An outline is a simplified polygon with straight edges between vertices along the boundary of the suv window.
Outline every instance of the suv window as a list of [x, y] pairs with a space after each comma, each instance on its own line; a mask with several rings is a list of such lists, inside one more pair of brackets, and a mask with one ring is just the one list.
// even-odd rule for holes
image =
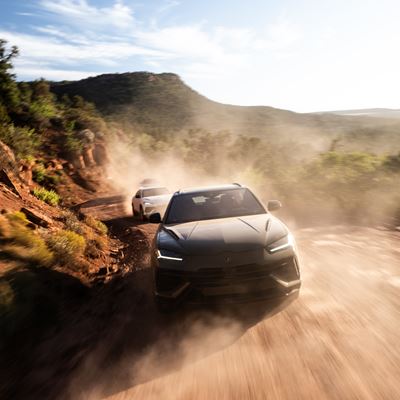
[[165, 220], [166, 224], [212, 219], [243, 216], [261, 214], [267, 213], [265, 209], [249, 189], [245, 188], [239, 188], [237, 189], [231, 189], [213, 190], [209, 192], [205, 192], [179, 195], [172, 198]]
[[162, 195], [169, 194], [169, 193], [168, 189], [164, 188], [151, 188], [149, 189], [143, 189], [143, 192], [142, 190], [143, 197], [148, 197]]

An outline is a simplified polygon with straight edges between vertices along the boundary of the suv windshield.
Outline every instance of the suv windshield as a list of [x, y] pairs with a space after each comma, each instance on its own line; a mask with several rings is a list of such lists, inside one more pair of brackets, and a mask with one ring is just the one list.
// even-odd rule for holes
[[167, 188], [152, 188], [150, 189], [144, 189], [142, 192], [142, 197], [149, 197], [161, 195], [169, 194], [169, 192]]
[[170, 224], [201, 220], [223, 218], [240, 216], [261, 214], [266, 213], [265, 209], [248, 189], [244, 188], [224, 190], [213, 190], [208, 192], [204, 192], [188, 194], [183, 194], [172, 198], [171, 202], [166, 214], [165, 223]]

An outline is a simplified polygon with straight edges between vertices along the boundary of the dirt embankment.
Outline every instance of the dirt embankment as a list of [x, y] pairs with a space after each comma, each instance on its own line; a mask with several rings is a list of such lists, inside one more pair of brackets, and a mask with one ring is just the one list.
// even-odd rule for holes
[[152, 273], [147, 261], [149, 245], [156, 228], [149, 224], [139, 224], [125, 214], [122, 202], [111, 198], [88, 203], [81, 209], [85, 212], [105, 214], [111, 234], [121, 242], [121, 263], [126, 265], [125, 271], [104, 285], [85, 290], [79, 304], [66, 310], [58, 326], [44, 337], [38, 337], [36, 345], [18, 354], [23, 358], [9, 359], [2, 376], [6, 377], [5, 393], [11, 398], [33, 398], [98, 399], [107, 397], [115, 399], [200, 399], [209, 398], [244, 399], [394, 399], [400, 397], [400, 349], [398, 345], [399, 320], [400, 254], [400, 233], [357, 227], [338, 227], [297, 230], [295, 234], [302, 257], [302, 271], [303, 285], [299, 299], [292, 304], [250, 304], [232, 309], [183, 309], [173, 315], [160, 315], [156, 310], [152, 296]]

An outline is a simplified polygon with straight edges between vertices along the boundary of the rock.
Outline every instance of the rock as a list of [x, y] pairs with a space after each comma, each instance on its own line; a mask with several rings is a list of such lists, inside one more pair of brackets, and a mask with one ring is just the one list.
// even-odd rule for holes
[[5, 169], [1, 169], [0, 172], [0, 182], [4, 183], [7, 186], [16, 194], [20, 197], [22, 198], [22, 197], [14, 181], [11, 177], [6, 171]]
[[35, 224], [46, 228], [50, 226], [52, 222], [50, 218], [49, 218], [43, 214], [35, 210], [30, 209], [23, 207], [19, 210], [25, 214], [28, 220]]
[[2, 191], [6, 192], [8, 194], [13, 196], [17, 199], [18, 199], [22, 196], [16, 194], [16, 193], [3, 184], [0, 185]]
[[21, 163], [19, 171], [20, 171], [19, 175], [21, 180], [28, 186], [31, 186], [33, 182], [33, 168], [34, 164], [35, 163], [26, 161]]
[[108, 271], [108, 268], [105, 266], [101, 267], [100, 267], [97, 273], [97, 275], [107, 275]]
[[93, 149], [90, 147], [83, 149], [82, 153], [85, 164], [87, 167], [94, 166], [96, 163], [94, 159], [93, 153]]
[[64, 169], [63, 167], [63, 163], [60, 161], [56, 159], [52, 159], [48, 161], [47, 161], [46, 165], [46, 169], [50, 171], [55, 170], [55, 171], [59, 171]]
[[109, 164], [110, 160], [110, 159], [107, 148], [106, 148], [105, 144], [101, 142], [96, 142], [93, 151], [93, 156], [95, 161], [97, 165], [101, 166], [105, 166]]
[[78, 133], [78, 137], [86, 144], [92, 143], [94, 141], [95, 137], [95, 133], [93, 132], [89, 129], [84, 129]]
[[5, 167], [11, 167], [15, 165], [16, 161], [13, 151], [6, 144], [1, 141], [0, 142], [0, 156], [1, 160], [0, 161], [0, 165], [1, 165]]

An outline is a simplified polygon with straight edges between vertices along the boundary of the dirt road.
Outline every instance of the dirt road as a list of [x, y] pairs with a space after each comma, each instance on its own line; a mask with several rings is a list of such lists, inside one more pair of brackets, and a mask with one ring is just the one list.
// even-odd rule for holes
[[43, 343], [32, 356], [35, 362], [33, 375], [26, 379], [20, 393], [30, 393], [34, 398], [111, 399], [369, 399], [399, 399], [400, 393], [400, 233], [359, 227], [336, 227], [294, 230], [301, 256], [303, 284], [299, 299], [289, 305], [256, 303], [228, 309], [184, 309], [173, 315], [158, 315], [151, 295], [152, 275], [147, 263], [146, 251], [156, 228], [149, 224], [141, 225], [124, 215], [123, 208], [114, 202], [111, 206], [107, 202], [87, 205], [86, 212], [106, 214], [111, 231], [125, 241], [135, 267], [123, 277], [116, 279], [99, 290], [61, 333]]
[[[201, 310], [192, 310], [173, 317], [174, 322], [165, 322], [165, 316], [157, 316], [145, 294], [146, 312], [142, 321], [138, 318], [135, 335], [141, 336], [141, 331], [152, 331], [149, 324], [161, 330], [154, 340], [144, 340], [143, 347], [133, 353], [128, 350], [123, 361], [116, 364], [105, 380], [84, 391], [85, 397], [96, 399], [111, 391], [110, 399], [267, 399], [400, 399], [400, 234], [373, 228], [339, 227], [296, 230], [295, 234], [302, 258], [302, 273], [303, 285], [299, 299], [279, 312], [268, 304], [253, 304], [232, 312]], [[147, 240], [151, 239], [155, 227], [147, 225], [140, 227]], [[118, 392], [118, 383], [110, 391], [110, 382], [121, 379], [119, 373], [126, 379]], [[79, 370], [76, 390], [79, 394], [79, 374], [85, 375], [88, 370]], [[122, 340], [135, 342], [138, 338], [126, 336]]]

